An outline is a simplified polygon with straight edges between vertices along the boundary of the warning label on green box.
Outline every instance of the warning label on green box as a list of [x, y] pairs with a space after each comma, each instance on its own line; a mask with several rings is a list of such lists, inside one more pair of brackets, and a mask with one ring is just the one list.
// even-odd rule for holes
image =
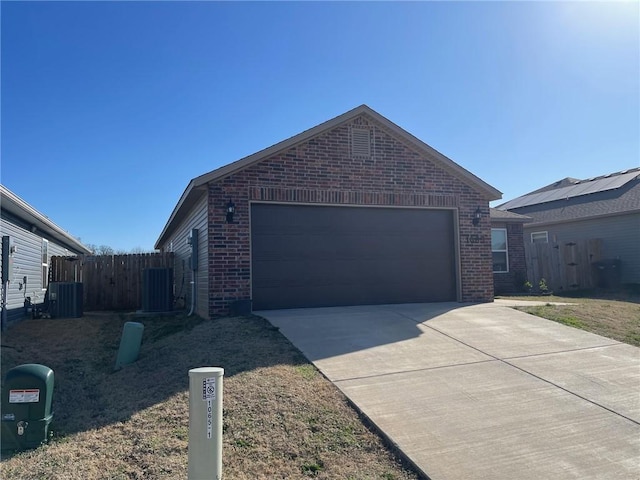
[[10, 390], [9, 395], [9, 403], [35, 403], [39, 402], [39, 397], [40, 389], [16, 389], [14, 390]]

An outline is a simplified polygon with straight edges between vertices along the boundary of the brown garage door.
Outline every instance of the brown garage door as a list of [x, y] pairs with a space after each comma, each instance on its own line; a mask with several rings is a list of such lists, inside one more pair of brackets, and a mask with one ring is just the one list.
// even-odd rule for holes
[[251, 210], [252, 272], [253, 310], [348, 305], [456, 301], [455, 248], [452, 211], [440, 210], [253, 204]]

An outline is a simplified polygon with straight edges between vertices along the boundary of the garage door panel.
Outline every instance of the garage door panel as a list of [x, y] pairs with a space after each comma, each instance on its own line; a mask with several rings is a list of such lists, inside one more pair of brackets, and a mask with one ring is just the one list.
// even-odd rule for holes
[[[352, 236], [327, 234], [323, 235], [278, 235], [261, 236], [260, 258], [266, 260], [280, 261], [288, 259], [305, 260], [335, 259], [344, 260], [351, 258], [405, 258], [408, 252], [415, 256], [421, 257], [425, 247], [433, 249], [445, 249], [449, 247], [450, 235], [433, 234], [441, 238], [432, 238], [426, 246], [424, 236], [416, 237], [415, 232], [411, 234], [399, 235], [382, 235], [378, 234]], [[331, 241], [327, 241], [327, 237], [331, 237]], [[287, 245], [287, 249], [283, 249], [283, 245]], [[362, 245], [367, 245], [364, 250]]]
[[[346, 288], [341, 291], [337, 290], [334, 284], [315, 288], [310, 292], [307, 287], [292, 287], [285, 290], [271, 287], [264, 290], [265, 298], [273, 299], [277, 298], [279, 303], [274, 308], [306, 308], [310, 305], [317, 307], [356, 305], [364, 305], [398, 303], [414, 303], [418, 291], [405, 290], [403, 295], [397, 295], [388, 300], [388, 286], [374, 285], [370, 289], [363, 286], [352, 288]], [[255, 309], [271, 309], [260, 305]], [[448, 301], [444, 299], [440, 301]]]
[[255, 309], [308, 307], [318, 306], [441, 301], [455, 300], [456, 294], [454, 251], [453, 216], [450, 211], [438, 210], [253, 204], [252, 209], [252, 294]]
[[[335, 265], [329, 261], [325, 262], [306, 261], [308, 262], [284, 260], [277, 262], [262, 262], [256, 265], [253, 281], [254, 287], [285, 286], [289, 287], [299, 285], [304, 278], [304, 284], [310, 286], [348, 284], [370, 284], [374, 285], [380, 283], [407, 283], [407, 277], [412, 277], [420, 274], [430, 266], [427, 262], [413, 262], [405, 259], [401, 261], [372, 259], [369, 260], [340, 260], [341, 271], [337, 275]], [[273, 274], [274, 269], [282, 271], [276, 279]]]

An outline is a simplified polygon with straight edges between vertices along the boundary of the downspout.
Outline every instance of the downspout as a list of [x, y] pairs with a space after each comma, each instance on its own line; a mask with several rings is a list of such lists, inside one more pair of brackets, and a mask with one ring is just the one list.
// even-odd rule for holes
[[188, 242], [191, 246], [191, 250], [190, 267], [192, 272], [191, 289], [191, 308], [188, 314], [189, 317], [194, 314], [196, 305], [196, 292], [197, 288], [196, 279], [196, 272], [198, 268], [198, 229], [193, 228], [188, 238]]
[[191, 308], [188, 314], [188, 316], [192, 316], [195, 310], [196, 298], [196, 279], [195, 270], [192, 270], [191, 290]]
[[9, 284], [8, 280], [7, 282], [2, 281], [2, 285], [1, 304], [0, 309], [1, 307], [0, 314], [0, 331], [4, 332], [6, 330], [7, 322], [7, 289]]

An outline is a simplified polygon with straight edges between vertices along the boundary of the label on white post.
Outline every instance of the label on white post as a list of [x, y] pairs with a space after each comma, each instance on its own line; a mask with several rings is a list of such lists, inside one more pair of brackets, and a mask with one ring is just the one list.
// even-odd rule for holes
[[213, 400], [208, 398], [207, 403], [207, 429], [206, 436], [209, 440], [213, 438], [213, 423], [212, 419], [213, 411]]
[[202, 380], [202, 396], [203, 400], [207, 402], [207, 416], [206, 420], [207, 424], [206, 433], [206, 439], [213, 439], [213, 402], [216, 396], [215, 381], [215, 377], [209, 377]]
[[215, 400], [216, 394], [215, 377], [209, 377], [202, 380], [202, 399], [206, 401], [209, 400]]

